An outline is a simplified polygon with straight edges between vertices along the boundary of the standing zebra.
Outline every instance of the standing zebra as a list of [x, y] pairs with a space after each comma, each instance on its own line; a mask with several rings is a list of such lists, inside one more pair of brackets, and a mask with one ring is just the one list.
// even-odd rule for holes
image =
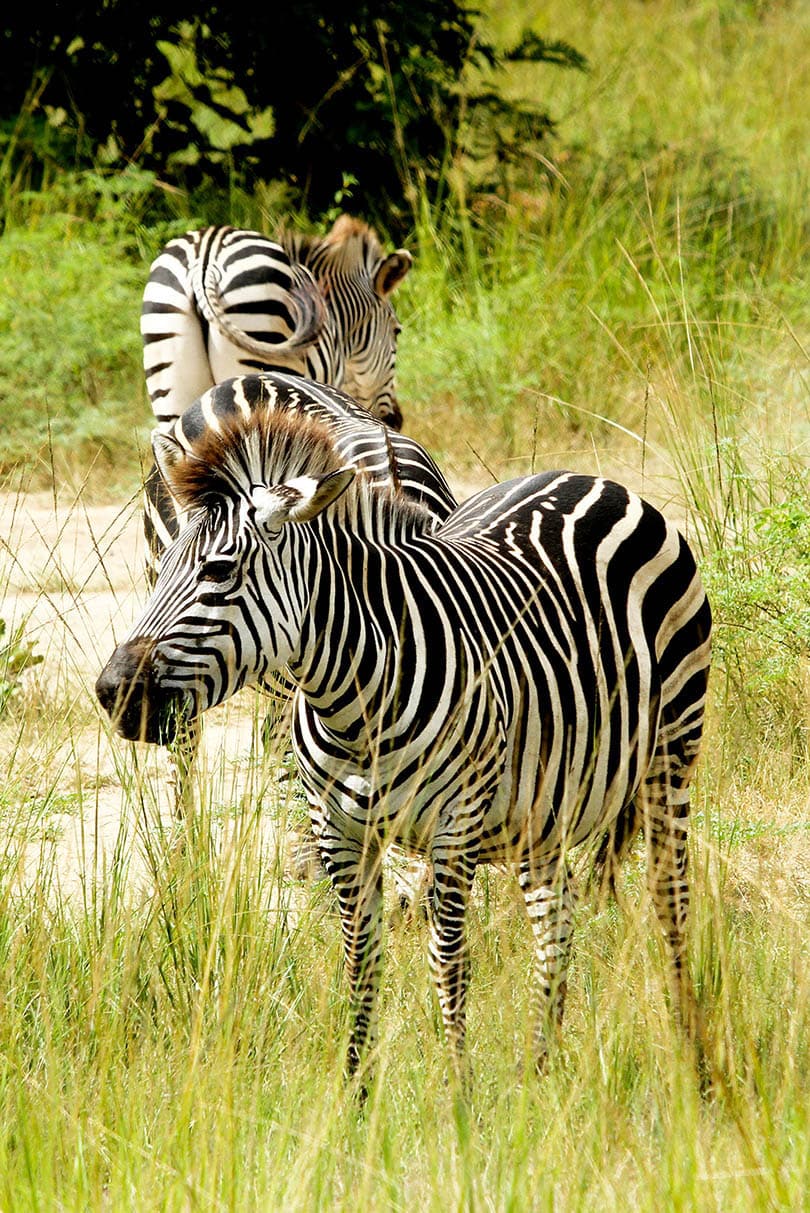
[[353, 1073], [374, 1037], [381, 954], [381, 851], [392, 841], [432, 860], [430, 960], [453, 1064], [461, 1067], [468, 977], [465, 913], [475, 869], [482, 862], [508, 863], [516, 868], [536, 941], [537, 1060], [543, 1064], [550, 1030], [562, 1014], [571, 930], [570, 850], [581, 843], [600, 843], [604, 858], [617, 857], [639, 828], [646, 834], [650, 890], [670, 949], [676, 1013], [692, 1027], [693, 999], [686, 953], [688, 788], [700, 744], [708, 673], [711, 623], [709, 606], [687, 543], [659, 512], [617, 483], [559, 471], [515, 480], [477, 493], [437, 528], [425, 510], [396, 492], [371, 490], [367, 477], [343, 465], [330, 432], [311, 419], [262, 410], [235, 415], [186, 444], [157, 434], [155, 453], [174, 492], [193, 512], [188, 526], [167, 553], [150, 603], [127, 641], [117, 647], [97, 681], [97, 695], [122, 735], [156, 742], [171, 736], [179, 717], [195, 715], [282, 667], [296, 682], [293, 741], [324, 862], [338, 896], [352, 1006], [348, 1069]]
[[[280, 370], [341, 387], [367, 410], [398, 430], [403, 422], [395, 391], [396, 342], [400, 327], [389, 297], [411, 268], [412, 256], [402, 248], [386, 256], [375, 232], [362, 222], [343, 214], [324, 238], [286, 232], [278, 243], [257, 232], [220, 226], [191, 231], [169, 242], [153, 263], [144, 293], [141, 321], [147, 389], [159, 428], [168, 432], [186, 407], [216, 383], [254, 371]], [[176, 505], [154, 466], [146, 481], [145, 519], [150, 578], [154, 582], [163, 549], [176, 537], [180, 524]]]
[[[293, 375], [269, 372], [232, 378], [209, 390], [177, 419], [168, 432], [189, 454], [208, 428], [216, 432], [235, 415], [249, 416], [258, 409], [299, 415], [314, 419], [327, 428], [342, 462], [361, 468], [376, 489], [397, 490], [424, 508], [435, 526], [448, 517], [457, 505], [446, 480], [429, 454], [414, 440], [390, 428], [337, 389], [307, 381]], [[180, 812], [188, 781], [189, 771], [199, 746], [199, 721], [189, 721], [176, 739], [169, 740], [171, 780], [176, 814]], [[394, 875], [401, 907], [410, 909], [429, 879], [422, 865], [411, 862], [405, 868], [395, 867]], [[295, 834], [288, 846], [289, 871], [296, 876], [312, 871], [314, 858], [311, 835]], [[163, 476], [156, 470], [157, 481], [163, 486]]]

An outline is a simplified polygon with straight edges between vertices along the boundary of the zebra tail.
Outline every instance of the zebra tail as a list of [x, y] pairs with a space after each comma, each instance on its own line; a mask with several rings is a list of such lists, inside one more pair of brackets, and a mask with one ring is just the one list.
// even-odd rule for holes
[[284, 342], [273, 343], [258, 340], [233, 323], [221, 304], [219, 290], [220, 271], [213, 261], [204, 268], [198, 261], [192, 268], [190, 278], [197, 307], [208, 323], [216, 326], [243, 350], [261, 357], [274, 359], [298, 352], [314, 344], [322, 333], [327, 321], [326, 305], [322, 292], [309, 271], [303, 266], [293, 266], [294, 283], [288, 294], [293, 310], [297, 318], [293, 335]]

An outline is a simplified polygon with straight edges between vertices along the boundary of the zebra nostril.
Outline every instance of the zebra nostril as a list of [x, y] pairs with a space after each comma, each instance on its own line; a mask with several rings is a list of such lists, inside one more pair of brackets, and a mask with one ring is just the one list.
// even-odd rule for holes
[[151, 662], [154, 647], [151, 641], [139, 638], [117, 647], [96, 681], [95, 690], [98, 700], [109, 716], [117, 732], [128, 739], [155, 742], [169, 739], [160, 705]]
[[95, 694], [104, 709], [111, 717], [114, 713], [116, 703], [119, 692], [120, 684], [110, 671], [108, 663], [97, 680], [95, 686]]

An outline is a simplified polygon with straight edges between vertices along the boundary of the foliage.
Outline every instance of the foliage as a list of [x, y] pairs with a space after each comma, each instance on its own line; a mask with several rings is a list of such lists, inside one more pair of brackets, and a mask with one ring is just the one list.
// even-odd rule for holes
[[[177, 42], [161, 40], [156, 45], [168, 62], [169, 76], [152, 90], [157, 110], [157, 122], [179, 133], [180, 138], [190, 137], [190, 143], [167, 155], [167, 167], [198, 165], [203, 158], [212, 165], [226, 164], [228, 154], [271, 138], [274, 130], [273, 113], [270, 107], [257, 111], [252, 108], [243, 89], [235, 83], [235, 72], [224, 68], [210, 68], [206, 76], [197, 59], [197, 35], [202, 42], [211, 31], [189, 22], [181, 22], [176, 31]], [[187, 111], [187, 121], [173, 120], [171, 114]]]
[[42, 661], [43, 657], [34, 652], [35, 643], [24, 638], [25, 626], [21, 624], [6, 638], [7, 625], [4, 619], [0, 619], [0, 716], [6, 709], [10, 698], [19, 687], [24, 673]]
[[732, 730], [742, 727], [733, 718], [741, 714], [758, 733], [782, 744], [803, 766], [810, 756], [810, 727], [806, 710], [807, 672], [810, 665], [810, 510], [809, 506], [810, 476], [798, 469], [778, 475], [775, 501], [749, 511], [744, 530], [715, 549], [706, 567], [707, 588], [714, 606], [716, 666], [727, 682], [727, 706]]
[[63, 161], [72, 131], [78, 156], [121, 166], [134, 160], [174, 182], [194, 186], [208, 174], [220, 182], [281, 178], [295, 186], [298, 204], [324, 211], [349, 177], [355, 180], [365, 208], [392, 223], [401, 214], [403, 186], [413, 208], [420, 185], [432, 196], [444, 180], [444, 169], [471, 130], [470, 152], [494, 151], [496, 162], [512, 161], [529, 141], [541, 139], [554, 125], [544, 105], [535, 99], [514, 100], [501, 94], [496, 69], [508, 62], [584, 68], [584, 58], [568, 44], [529, 32], [503, 53], [476, 28], [476, 13], [455, 0], [428, 0], [418, 5], [391, 0], [382, 5], [365, 0], [354, 7], [350, 21], [335, 0], [314, 0], [277, 7], [258, 23], [254, 7], [241, 0], [231, 5], [202, 4], [192, 22], [178, 3], [142, 9], [137, 23], [126, 19], [124, 0], [104, 0], [75, 11], [56, 6], [34, 14], [20, 9], [4, 32], [6, 48], [15, 44], [9, 72], [0, 79], [0, 116], [5, 122], [5, 145], [19, 175], [55, 158]]
[[23, 464], [49, 468], [53, 458], [69, 453], [72, 459], [91, 461], [95, 452], [106, 452], [105, 465], [137, 468], [132, 447], [134, 433], [148, 421], [144, 391], [138, 370], [140, 347], [137, 320], [143, 273], [142, 267], [126, 255], [126, 235], [118, 229], [113, 237], [102, 223], [89, 228], [75, 215], [55, 214], [43, 216], [35, 226], [6, 232], [0, 246], [0, 391], [4, 399], [26, 401], [12, 425], [5, 424], [0, 442], [0, 465], [5, 471]]

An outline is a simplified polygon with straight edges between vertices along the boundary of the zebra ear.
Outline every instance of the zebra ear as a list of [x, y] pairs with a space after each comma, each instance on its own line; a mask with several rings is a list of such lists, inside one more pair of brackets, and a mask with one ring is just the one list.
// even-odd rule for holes
[[413, 256], [406, 249], [398, 249], [383, 260], [375, 271], [373, 283], [374, 289], [378, 296], [385, 298], [399, 285], [409, 271], [413, 263]]
[[318, 477], [301, 476], [274, 487], [257, 486], [252, 490], [251, 499], [255, 509], [255, 520], [258, 527], [273, 530], [289, 522], [300, 523], [310, 521], [341, 496], [355, 477], [357, 468], [347, 467]]
[[173, 472], [187, 459], [187, 452], [176, 438], [159, 430], [155, 430], [152, 435], [151, 440], [155, 462], [164, 481], [168, 486], [171, 482]]

